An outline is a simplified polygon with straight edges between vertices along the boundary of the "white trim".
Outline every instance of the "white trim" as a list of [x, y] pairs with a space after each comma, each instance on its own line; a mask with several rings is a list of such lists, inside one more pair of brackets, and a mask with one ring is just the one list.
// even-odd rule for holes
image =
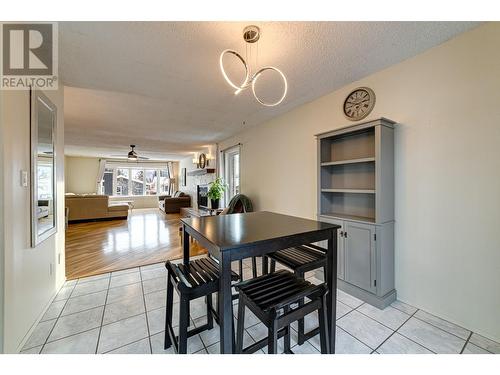
[[231, 182], [229, 178], [229, 166], [226, 160], [229, 156], [238, 154], [239, 157], [238, 162], [239, 180], [240, 194], [241, 192], [241, 143], [237, 144], [227, 148], [221, 151], [221, 160], [220, 164], [221, 174], [224, 182], [228, 184], [228, 191], [224, 195], [224, 205], [227, 206], [229, 202], [232, 197], [231, 192]]
[[168, 162], [156, 162], [140, 161], [134, 162], [136, 161], [114, 160], [106, 160], [106, 167], [115, 168], [129, 168], [142, 169], [140, 168], [147, 169], [168, 169]]

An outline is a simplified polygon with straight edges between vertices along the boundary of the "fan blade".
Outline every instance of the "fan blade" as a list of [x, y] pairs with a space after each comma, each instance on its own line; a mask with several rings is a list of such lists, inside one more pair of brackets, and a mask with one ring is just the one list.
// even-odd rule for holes
[[140, 156], [137, 157], [140, 159], [144, 160], [148, 160], [151, 158]]

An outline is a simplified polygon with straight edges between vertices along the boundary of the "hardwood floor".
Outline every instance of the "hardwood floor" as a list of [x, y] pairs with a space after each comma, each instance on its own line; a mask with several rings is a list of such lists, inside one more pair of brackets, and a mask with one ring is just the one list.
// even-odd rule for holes
[[[128, 220], [120, 220], [102, 221], [70, 224], [66, 232], [66, 279], [73, 279], [150, 264], [182, 257], [181, 238], [179, 234], [180, 214], [165, 214], [157, 209], [133, 209], [129, 215]], [[197, 242], [191, 242], [191, 255], [198, 255], [206, 252]]]

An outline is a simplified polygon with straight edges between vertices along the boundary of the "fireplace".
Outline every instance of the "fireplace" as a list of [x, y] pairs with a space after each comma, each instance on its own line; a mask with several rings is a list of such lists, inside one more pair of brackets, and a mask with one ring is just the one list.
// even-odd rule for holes
[[208, 207], [208, 199], [207, 194], [209, 189], [209, 185], [197, 185], [197, 207], [200, 208], [204, 207]]

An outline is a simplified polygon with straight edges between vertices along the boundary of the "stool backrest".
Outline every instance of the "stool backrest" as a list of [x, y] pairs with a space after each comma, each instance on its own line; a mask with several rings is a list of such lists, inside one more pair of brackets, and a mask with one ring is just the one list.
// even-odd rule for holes
[[251, 212], [253, 211], [253, 207], [252, 203], [248, 197], [242, 194], [236, 194], [230, 201], [228, 205], [228, 209], [226, 213], [227, 214], [242, 213]]

